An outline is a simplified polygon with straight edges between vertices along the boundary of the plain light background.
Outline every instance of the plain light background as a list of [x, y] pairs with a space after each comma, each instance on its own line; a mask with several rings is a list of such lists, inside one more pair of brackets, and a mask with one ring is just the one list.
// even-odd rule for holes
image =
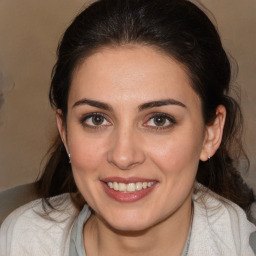
[[[0, 0], [0, 137], [0, 191], [17, 185], [34, 181], [38, 175], [41, 161], [49, 146], [56, 132], [54, 114], [48, 103], [48, 92], [50, 81], [51, 70], [56, 59], [55, 54], [59, 39], [76, 14], [86, 6], [88, 2], [80, 0], [21, 0]], [[256, 189], [256, 52], [256, 0], [251, 0], [200, 0], [215, 16], [225, 49], [235, 58], [239, 65], [239, 73], [237, 82], [241, 88], [242, 107], [246, 123], [246, 132], [245, 136], [246, 148], [251, 161], [251, 166], [247, 178], [248, 183]]]

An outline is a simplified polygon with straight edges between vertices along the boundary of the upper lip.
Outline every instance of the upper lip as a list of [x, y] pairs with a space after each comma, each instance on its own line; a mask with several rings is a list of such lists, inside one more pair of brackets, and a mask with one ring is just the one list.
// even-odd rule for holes
[[151, 179], [138, 177], [131, 177], [127, 178], [119, 177], [109, 177], [101, 179], [101, 181], [106, 183], [109, 182], [115, 182], [127, 184], [131, 183], [142, 182], [156, 182], [156, 180], [155, 179]]

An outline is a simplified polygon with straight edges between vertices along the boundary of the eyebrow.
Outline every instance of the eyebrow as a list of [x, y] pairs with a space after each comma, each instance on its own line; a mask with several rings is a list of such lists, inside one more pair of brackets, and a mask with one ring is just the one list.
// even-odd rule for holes
[[[172, 99], [166, 99], [162, 100], [153, 101], [145, 103], [144, 103], [138, 106], [139, 111], [143, 111], [143, 110], [151, 108], [164, 106], [169, 105], [173, 105], [180, 106], [186, 108], [186, 107], [182, 102]], [[90, 105], [90, 106], [102, 109], [113, 112], [113, 109], [109, 104], [102, 102], [94, 100], [92, 100], [84, 98], [78, 101], [73, 104], [72, 108], [83, 105]]]
[[85, 99], [82, 99], [78, 101], [73, 104], [72, 108], [82, 105], [90, 105], [90, 106], [102, 109], [109, 111], [113, 111], [113, 108], [109, 105], [106, 103], [101, 102], [97, 101], [84, 98]]
[[169, 105], [173, 105], [180, 106], [186, 108], [186, 104], [185, 106], [182, 102], [172, 99], [165, 99], [163, 100], [153, 101], [145, 103], [139, 106], [139, 111], [140, 111], [151, 108], [164, 106]]

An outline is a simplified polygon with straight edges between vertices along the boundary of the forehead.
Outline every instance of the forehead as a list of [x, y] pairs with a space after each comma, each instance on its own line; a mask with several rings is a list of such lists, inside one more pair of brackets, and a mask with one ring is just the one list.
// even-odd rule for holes
[[124, 46], [108, 48], [102, 48], [85, 59], [77, 68], [74, 73], [70, 92], [69, 101], [73, 101], [83, 97], [90, 98], [95, 98], [101, 101], [111, 101], [118, 100], [124, 103], [135, 102], [139, 103], [150, 100], [157, 100], [170, 97], [177, 100], [190, 101], [196, 101], [200, 102], [199, 98], [192, 88], [190, 79], [183, 65], [172, 58], [168, 55], [152, 47], [137, 45]]

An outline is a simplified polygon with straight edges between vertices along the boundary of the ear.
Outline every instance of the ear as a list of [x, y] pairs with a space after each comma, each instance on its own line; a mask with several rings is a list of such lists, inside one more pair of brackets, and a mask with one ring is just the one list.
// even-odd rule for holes
[[220, 146], [222, 139], [223, 132], [226, 116], [226, 110], [224, 106], [223, 105], [219, 105], [216, 110], [216, 117], [212, 124], [206, 126], [205, 133], [205, 137], [202, 150], [200, 156], [200, 160], [203, 161], [207, 161], [209, 157], [212, 157]]
[[69, 154], [69, 152], [67, 142], [67, 138], [66, 125], [65, 125], [62, 111], [59, 109], [57, 109], [56, 114], [56, 118], [57, 126], [60, 136], [65, 147], [68, 154]]

